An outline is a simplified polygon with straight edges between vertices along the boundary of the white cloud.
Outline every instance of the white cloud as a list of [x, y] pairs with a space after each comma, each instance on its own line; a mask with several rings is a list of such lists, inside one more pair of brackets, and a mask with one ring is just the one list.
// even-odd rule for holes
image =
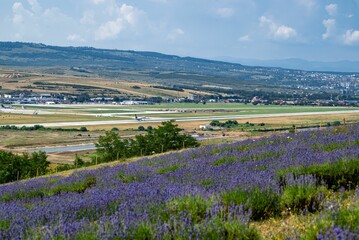
[[68, 41], [79, 42], [85, 42], [85, 39], [80, 36], [81, 35], [75, 34], [71, 34], [66, 37], [66, 38]]
[[71, 28], [73, 33], [77, 30], [75, 30], [77, 26], [76, 21], [72, 18], [65, 14], [58, 8], [53, 7], [51, 8], [44, 8], [40, 5], [38, 0], [24, 0], [25, 3], [15, 2], [12, 6], [12, 24], [13, 32], [17, 33], [21, 33], [22, 39], [27, 39], [27, 41], [41, 42], [42, 41], [51, 39], [53, 43], [66, 39], [68, 29]]
[[289, 39], [287, 38], [295, 37], [297, 35], [296, 30], [290, 27], [283, 25], [282, 25], [277, 28], [278, 29], [274, 32], [274, 36], [278, 38]]
[[359, 43], [359, 30], [354, 30], [350, 29], [352, 30], [347, 30], [343, 37], [344, 43], [344, 44], [349, 45], [350, 45], [354, 44]]
[[120, 19], [115, 20], [117, 21], [109, 21], [100, 26], [96, 33], [96, 37], [95, 35], [96, 40], [104, 40], [116, 38], [119, 33], [124, 29], [124, 24], [122, 20]]
[[234, 12], [234, 9], [230, 8], [219, 8], [216, 10], [216, 14], [223, 18], [228, 18], [232, 16], [233, 16]]
[[331, 3], [331, 4], [326, 5], [325, 8], [329, 15], [332, 16], [336, 15], [338, 6], [339, 5], [335, 4]]
[[92, 0], [92, 3], [95, 4], [95, 5], [104, 3], [106, 0]]
[[288, 39], [293, 37], [297, 36], [297, 33], [295, 29], [285, 25], [279, 25], [276, 23], [271, 19], [265, 16], [261, 16], [259, 20], [260, 22], [260, 26], [269, 28], [270, 33], [269, 31], [271, 37], [275, 39], [282, 40]]
[[82, 18], [80, 19], [80, 23], [84, 25], [92, 25], [96, 23], [95, 18], [95, 16], [93, 12], [86, 11], [85, 13], [84, 11]]
[[23, 7], [22, 3], [18, 2], [15, 2], [12, 7], [13, 15], [13, 16], [12, 20], [14, 24], [20, 24], [24, 23], [24, 19], [28, 16], [30, 16], [33, 14], [27, 10]]
[[238, 41], [243, 42], [247, 42], [251, 40], [250, 36], [248, 35], [243, 35], [245, 36], [241, 36], [238, 40]]
[[40, 5], [37, 0], [28, 0], [26, 1], [30, 4], [32, 12], [35, 13], [41, 13], [42, 9]]
[[324, 40], [329, 38], [329, 37], [333, 36], [333, 35], [335, 31], [336, 24], [336, 20], [334, 19], [325, 19], [327, 20], [323, 20], [323, 22], [322, 22], [325, 28], [326, 28], [326, 32], [323, 34], [322, 35], [322, 39], [324, 39]]
[[110, 20], [102, 24], [97, 30], [95, 34], [96, 41], [97, 40], [115, 39], [121, 32], [127, 28], [134, 28], [137, 24], [141, 14], [143, 12], [130, 5], [124, 4], [123, 4], [118, 8], [116, 10], [117, 14], [113, 20]]
[[120, 7], [119, 12], [120, 18], [124, 19], [127, 22], [132, 25], [134, 25], [136, 23], [137, 19], [137, 10], [132, 6], [125, 4], [124, 4]]
[[179, 37], [185, 34], [185, 32], [180, 28], [175, 28], [177, 29], [173, 29], [167, 36], [168, 39], [171, 40], [175, 40]]
[[302, 5], [307, 8], [310, 9], [314, 8], [316, 5], [316, 0], [297, 0], [297, 2], [301, 5]]
[[165, 4], [169, 2], [168, 0], [149, 0], [149, 1], [157, 3], [161, 3]]

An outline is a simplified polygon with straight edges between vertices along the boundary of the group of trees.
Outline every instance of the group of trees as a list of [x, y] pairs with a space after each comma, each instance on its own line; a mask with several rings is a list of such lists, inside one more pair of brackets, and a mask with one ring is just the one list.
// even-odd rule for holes
[[30, 131], [44, 130], [55, 131], [81, 131], [83, 132], [88, 131], [86, 127], [80, 127], [79, 129], [75, 128], [51, 128], [45, 127], [42, 125], [37, 125], [26, 127], [28, 126], [23, 126], [19, 127], [15, 125], [2, 125], [4, 126], [0, 126], [0, 130], [11, 130]]
[[26, 153], [20, 155], [5, 151], [0, 150], [0, 184], [6, 183], [18, 180], [30, 178], [46, 174], [50, 163], [47, 159], [47, 155], [43, 152], [34, 152], [30, 154]]
[[98, 156], [97, 162], [106, 162], [136, 156], [142, 156], [165, 152], [171, 150], [176, 150], [189, 147], [196, 147], [200, 144], [191, 135], [179, 133], [183, 130], [171, 120], [163, 123], [158, 128], [154, 128], [149, 130], [147, 128], [147, 134], [143, 135], [137, 135], [132, 139], [121, 139], [121, 138], [116, 131], [107, 131], [104, 136], [100, 136], [98, 143], [96, 144]]
[[225, 122], [221, 122], [217, 120], [213, 120], [210, 124], [211, 126], [216, 127], [230, 128], [233, 127], [238, 126], [239, 123], [235, 120], [228, 120]]
[[[105, 162], [137, 156], [142, 156], [165, 152], [171, 150], [178, 150], [183, 148], [200, 146], [197, 140], [190, 135], [181, 133], [182, 129], [172, 121], [164, 122], [157, 128], [146, 128], [146, 135], [137, 135], [132, 139], [123, 139], [119, 136], [118, 131], [112, 130], [106, 132], [104, 136], [100, 136], [98, 143], [96, 143], [98, 157], [91, 162], [84, 162], [77, 154], [73, 166], [69, 165], [60, 166], [57, 170], [61, 171], [95, 164]], [[20, 155], [5, 151], [0, 150], [0, 184], [40, 176], [50, 172], [49, 167], [50, 163], [47, 159], [47, 155], [43, 152], [24, 153]]]

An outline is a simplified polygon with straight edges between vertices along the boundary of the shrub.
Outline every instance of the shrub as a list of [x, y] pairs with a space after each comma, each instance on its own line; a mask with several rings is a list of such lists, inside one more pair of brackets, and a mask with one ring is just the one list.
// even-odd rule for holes
[[153, 225], [152, 225], [148, 223], [141, 222], [136, 228], [132, 230], [132, 234], [131, 238], [137, 240], [152, 240], [156, 239], [154, 232]]
[[246, 191], [240, 188], [235, 189], [231, 191], [223, 193], [222, 196], [222, 200], [225, 205], [235, 204], [244, 206], [246, 210], [251, 210], [251, 220], [263, 220], [275, 216], [279, 215], [280, 212], [279, 195], [271, 189], [267, 189], [263, 190], [258, 187], [256, 187]]
[[280, 201], [282, 208], [296, 213], [300, 213], [304, 210], [308, 210], [310, 212], [314, 212], [320, 209], [322, 201], [322, 196], [326, 195], [327, 189], [322, 186], [318, 188], [314, 185], [308, 184], [298, 185], [300, 184], [294, 184], [296, 185], [287, 186], [283, 191]]
[[341, 125], [340, 121], [335, 121], [331, 124], [334, 126], [338, 126]]
[[158, 171], [159, 174], [163, 174], [176, 171], [176, 170], [180, 168], [180, 166], [178, 165], [171, 165], [171, 166], [160, 168]]
[[283, 170], [278, 173], [279, 178], [281, 178], [282, 184], [286, 184], [284, 179], [286, 174], [291, 173], [296, 177], [303, 175], [311, 175], [315, 177], [316, 183], [318, 186], [324, 183], [330, 189], [337, 190], [343, 187], [346, 189], [354, 189], [359, 183], [359, 158], [349, 160], [341, 160], [335, 163], [326, 163], [317, 165], [303, 166], [299, 167], [295, 167]]
[[145, 127], [143, 126], [139, 126], [138, 129], [138, 131], [145, 131]]
[[206, 225], [203, 231], [202, 235], [203, 239], [226, 239], [231, 240], [240, 239], [257, 240], [261, 239], [260, 235], [255, 228], [251, 227], [240, 222], [234, 219], [225, 220], [218, 217], [209, 222], [211, 224]]
[[189, 196], [181, 197], [174, 199], [168, 204], [168, 208], [171, 213], [179, 214], [180, 212], [184, 213], [195, 223], [196, 223], [205, 218], [207, 212], [211, 206], [212, 205], [211, 201], [199, 195], [194, 195], [196, 196]]
[[226, 156], [224, 157], [223, 157], [214, 162], [215, 167], [216, 166], [219, 166], [223, 164], [236, 162], [237, 160], [238, 159], [234, 156]]
[[85, 132], [88, 131], [86, 127], [80, 127], [79, 131]]

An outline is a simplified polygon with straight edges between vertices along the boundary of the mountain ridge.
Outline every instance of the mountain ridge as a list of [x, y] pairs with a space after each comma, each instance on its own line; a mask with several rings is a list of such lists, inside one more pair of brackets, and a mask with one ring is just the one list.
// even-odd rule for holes
[[342, 60], [336, 61], [321, 61], [309, 60], [298, 58], [273, 59], [264, 60], [258, 59], [233, 58], [227, 57], [219, 57], [216, 59], [224, 61], [228, 61], [236, 63], [238, 62], [244, 65], [256, 66], [269, 67], [277, 67], [287, 69], [300, 70], [304, 71], [327, 72], [337, 72], [348, 73], [346, 72], [359, 73], [359, 61]]

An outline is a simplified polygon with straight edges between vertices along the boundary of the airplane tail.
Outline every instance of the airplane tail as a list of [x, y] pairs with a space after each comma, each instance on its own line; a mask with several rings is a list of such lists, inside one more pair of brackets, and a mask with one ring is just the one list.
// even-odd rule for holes
[[135, 119], [138, 119], [137, 114], [135, 114]]
[[6, 108], [5, 107], [2, 103], [1, 106], [2, 108]]

